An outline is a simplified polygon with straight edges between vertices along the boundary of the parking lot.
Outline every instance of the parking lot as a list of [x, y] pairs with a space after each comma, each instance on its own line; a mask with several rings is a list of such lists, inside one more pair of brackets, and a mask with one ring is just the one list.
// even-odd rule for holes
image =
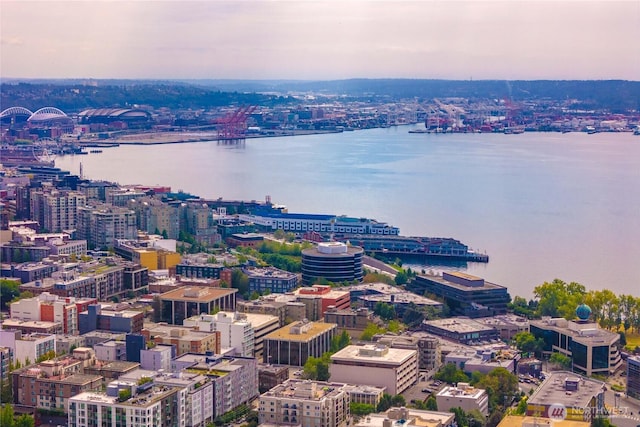
[[423, 373], [421, 375], [418, 382], [413, 386], [404, 392], [402, 393], [408, 405], [414, 403], [414, 401], [425, 401], [430, 397], [428, 396], [434, 395], [443, 388], [446, 384], [433, 380], [427, 380]]

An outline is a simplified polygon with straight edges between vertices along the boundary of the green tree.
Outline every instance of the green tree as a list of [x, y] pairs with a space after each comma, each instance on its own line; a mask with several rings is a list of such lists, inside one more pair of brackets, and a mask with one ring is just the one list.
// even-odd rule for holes
[[350, 411], [352, 415], [361, 416], [367, 415], [376, 411], [376, 407], [373, 405], [369, 404], [352, 402], [351, 404], [350, 402]]
[[513, 340], [517, 348], [521, 351], [527, 353], [538, 353], [542, 351], [544, 346], [544, 342], [541, 338], [537, 340], [534, 335], [529, 332], [523, 331], [518, 333], [514, 336]]
[[379, 412], [383, 412], [387, 410], [393, 406], [392, 396], [384, 392], [377, 406], [376, 411]]
[[370, 322], [364, 330], [360, 338], [361, 340], [366, 341], [371, 341], [374, 335], [385, 333], [386, 332], [384, 328], [382, 328], [374, 323]]
[[377, 302], [374, 309], [374, 314], [378, 315], [384, 320], [391, 320], [397, 318], [395, 309], [393, 305], [382, 302]]
[[310, 357], [308, 358], [303, 367], [304, 378], [319, 381], [327, 381], [330, 376], [329, 369], [330, 357], [330, 353], [328, 352], [319, 357], [320, 358]]
[[450, 411], [454, 414], [454, 418], [456, 423], [458, 427], [469, 427], [469, 423], [467, 415], [463, 409], [459, 407], [454, 407], [456, 408], [451, 408]]
[[16, 420], [14, 427], [34, 427], [35, 423], [33, 416], [25, 414], [19, 416]]
[[486, 390], [489, 398], [489, 408], [491, 412], [499, 406], [507, 406], [518, 393], [518, 388], [519, 388], [517, 376], [507, 370], [507, 369], [501, 367], [492, 370], [488, 374], [484, 376], [476, 383], [474, 385], [479, 388]]
[[550, 364], [551, 363], [557, 365], [563, 369], [570, 369], [572, 364], [572, 359], [569, 357], [561, 353], [552, 353], [549, 359]]
[[559, 279], [555, 279], [551, 282], [546, 282], [534, 288], [534, 294], [538, 300], [538, 306], [535, 315], [542, 316], [563, 317], [569, 319], [575, 318], [575, 308], [585, 300], [586, 292], [585, 287], [579, 283], [573, 282], [568, 284]]
[[407, 283], [409, 278], [409, 277], [406, 271], [402, 270], [400, 270], [396, 275], [394, 280], [396, 285], [403, 285]]
[[317, 380], [320, 381], [328, 381], [330, 378], [329, 363], [324, 361], [322, 361], [317, 364], [317, 370], [316, 368], [317, 376]]
[[400, 322], [401, 321], [395, 320], [390, 320], [387, 325], [387, 328], [389, 332], [395, 333], [397, 334], [401, 332], [405, 329], [405, 325]]
[[0, 426], [5, 427], [14, 427], [15, 423], [14, 416], [14, 412], [12, 404], [4, 404], [0, 412]]
[[51, 350], [41, 355], [36, 361], [36, 363], [39, 363], [48, 360], [54, 359], [56, 356], [56, 354], [54, 350]]
[[434, 396], [432, 394], [426, 401], [425, 409], [431, 411], [438, 411], [437, 402]]
[[452, 363], [448, 363], [443, 366], [440, 369], [435, 375], [435, 379], [448, 383], [454, 384], [460, 382], [465, 382], [469, 381], [469, 377], [460, 369], [456, 365]]
[[232, 288], [238, 289], [238, 292], [242, 295], [246, 297], [249, 293], [249, 279], [247, 275], [242, 272], [239, 268], [235, 268], [237, 269], [233, 269], [231, 276], [231, 284]]
[[10, 309], [8, 304], [20, 295], [19, 283], [13, 280], [0, 279], [0, 309], [5, 310]]
[[349, 335], [344, 329], [340, 335], [334, 337], [331, 341], [330, 352], [335, 353], [340, 350], [349, 345], [351, 341], [351, 339]]

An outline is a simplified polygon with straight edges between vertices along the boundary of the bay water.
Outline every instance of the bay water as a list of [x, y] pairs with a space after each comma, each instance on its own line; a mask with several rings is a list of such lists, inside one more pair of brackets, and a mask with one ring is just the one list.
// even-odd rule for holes
[[78, 175], [81, 163], [85, 177], [127, 184], [164, 185], [209, 199], [264, 200], [268, 194], [274, 203], [286, 205], [291, 213], [343, 214], [348, 216], [373, 218], [398, 227], [404, 236], [452, 237], [491, 257], [489, 263], [461, 263], [445, 265], [433, 260], [411, 260], [404, 263], [414, 268], [437, 271], [452, 269], [464, 271], [509, 288], [510, 294], [531, 298], [533, 287], [555, 278], [578, 282], [590, 289], [610, 289], [616, 293], [640, 296], [640, 137], [627, 133], [528, 133], [511, 135], [497, 134], [408, 134], [409, 126], [304, 136], [248, 139], [243, 144], [225, 145], [215, 141], [145, 146], [135, 145], [103, 149], [101, 153], [57, 157], [56, 166]]

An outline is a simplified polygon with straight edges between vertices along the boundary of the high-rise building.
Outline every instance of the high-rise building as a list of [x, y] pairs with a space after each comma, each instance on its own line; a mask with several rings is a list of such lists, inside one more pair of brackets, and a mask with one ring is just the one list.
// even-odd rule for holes
[[135, 212], [126, 208], [107, 205], [101, 205], [93, 207], [85, 207], [79, 208], [78, 215], [77, 230], [78, 238], [87, 240], [89, 248], [106, 248], [113, 247], [117, 239], [134, 239], [137, 235], [137, 227], [136, 223]]
[[80, 192], [64, 190], [59, 190], [52, 188], [45, 188], [39, 191], [33, 191], [31, 194], [30, 204], [32, 218], [39, 222], [43, 230], [54, 233], [62, 231], [75, 229], [77, 224], [77, 218], [78, 208], [86, 206], [86, 196]]

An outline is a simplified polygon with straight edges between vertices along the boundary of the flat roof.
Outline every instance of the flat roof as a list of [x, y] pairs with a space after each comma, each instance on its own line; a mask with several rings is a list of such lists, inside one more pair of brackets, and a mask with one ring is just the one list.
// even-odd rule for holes
[[[543, 406], [553, 403], [563, 404], [567, 407], [586, 408], [590, 403], [592, 398], [603, 392], [605, 388], [605, 383], [585, 377], [579, 375], [568, 371], [559, 371], [549, 373], [544, 381], [528, 399], [528, 405], [539, 405]], [[574, 391], [570, 391], [565, 388], [565, 381], [578, 381], [578, 389]]]
[[[250, 313], [239, 313], [244, 316], [245, 316], [246, 320], [255, 330], [259, 330], [274, 323], [279, 323], [279, 318], [276, 316], [266, 314]], [[223, 312], [229, 315], [234, 314], [231, 312]]]
[[[208, 337], [216, 335], [216, 332], [198, 331], [192, 328], [178, 325], [162, 325], [154, 324], [151, 326], [145, 325], [144, 329], [148, 331], [151, 336], [162, 339], [190, 340], [193, 341], [201, 340]], [[172, 330], [184, 331], [183, 335], [172, 335]]]
[[595, 323], [588, 322], [584, 323], [570, 321], [560, 318], [550, 318], [552, 319], [534, 320], [530, 320], [530, 326], [535, 326], [542, 329], [555, 330], [571, 337], [575, 340], [583, 342], [587, 342], [595, 346], [596, 344], [606, 345], [610, 345], [620, 339], [619, 334], [611, 332], [601, 328]]
[[[395, 348], [384, 346], [367, 344], [363, 346], [354, 345], [350, 345], [337, 352], [331, 356], [331, 361], [359, 361], [364, 367], [369, 361], [378, 364], [398, 365], [403, 363], [417, 354], [416, 350]], [[375, 350], [384, 350], [378, 352]]]
[[438, 397], [453, 397], [462, 399], [466, 399], [477, 400], [482, 396], [486, 394], [486, 390], [473, 387], [464, 388], [466, 387], [458, 387], [448, 386], [440, 390], [437, 394]]
[[15, 319], [12, 318], [8, 319], [4, 319], [0, 325], [3, 326], [9, 327], [9, 328], [22, 326], [32, 328], [50, 328], [58, 326], [62, 326], [61, 322], [40, 321]]
[[522, 416], [508, 415], [500, 421], [497, 427], [575, 427], [589, 427], [591, 422], [585, 421], [563, 420], [562, 421], [552, 420], [548, 418], [528, 416]]
[[184, 286], [164, 293], [159, 296], [163, 300], [167, 300], [191, 302], [208, 302], [236, 293], [238, 289], [227, 288], [195, 287]]
[[[451, 424], [455, 415], [449, 412], [440, 412], [421, 410], [406, 408], [406, 419], [402, 418], [406, 422], [399, 424], [397, 419], [392, 419], [394, 427], [400, 425], [426, 427], [439, 427]], [[385, 420], [390, 418], [390, 413], [395, 410], [399, 417], [401, 408], [393, 408], [384, 413], [373, 413], [362, 417], [353, 425], [356, 427], [383, 427]]]
[[467, 318], [456, 317], [456, 318], [437, 319], [425, 321], [422, 323], [435, 327], [449, 331], [459, 333], [466, 333], [486, 331], [495, 331], [494, 327], [486, 325], [480, 322]]
[[69, 384], [80, 385], [96, 381], [101, 381], [103, 377], [99, 375], [83, 374], [75, 374], [64, 378], [60, 380], [60, 382]]
[[[474, 292], [480, 290], [497, 290], [502, 289], [506, 290], [507, 288], [504, 286], [489, 282], [485, 280], [482, 286], [469, 286], [457, 283], [444, 279], [440, 276], [432, 275], [418, 275], [417, 277], [441, 284], [445, 286], [451, 287], [459, 290], [465, 292]], [[481, 280], [481, 278], [476, 278], [475, 276], [467, 275], [471, 277], [470, 281], [471, 280]], [[468, 279], [463, 277], [461, 278]]]
[[332, 329], [337, 328], [337, 325], [332, 323], [316, 322], [308, 322], [309, 328], [306, 332], [298, 334], [291, 334], [291, 328], [300, 324], [300, 322], [294, 322], [268, 334], [264, 338], [265, 340], [270, 339], [285, 341], [293, 341], [304, 342], [316, 337]]

